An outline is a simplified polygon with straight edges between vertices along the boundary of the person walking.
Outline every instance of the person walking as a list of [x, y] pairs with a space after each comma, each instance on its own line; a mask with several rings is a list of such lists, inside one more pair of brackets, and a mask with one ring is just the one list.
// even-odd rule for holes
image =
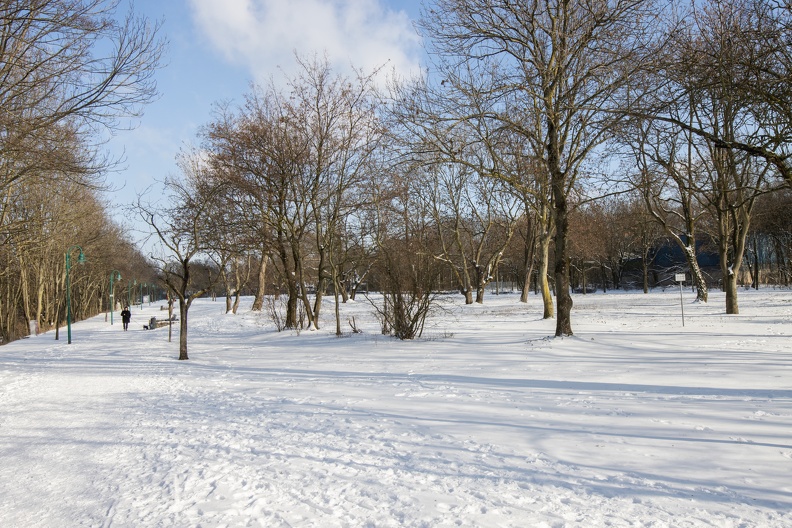
[[128, 330], [128, 326], [130, 322], [131, 318], [131, 311], [129, 310], [129, 306], [125, 306], [124, 310], [122, 310], [121, 314], [123, 325], [123, 330], [126, 331]]

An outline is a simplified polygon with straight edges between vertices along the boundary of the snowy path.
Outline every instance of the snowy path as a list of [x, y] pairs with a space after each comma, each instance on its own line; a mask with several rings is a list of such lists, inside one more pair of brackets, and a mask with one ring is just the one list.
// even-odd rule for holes
[[175, 362], [176, 343], [166, 343], [167, 329], [147, 332], [138, 329], [157, 307], [136, 311], [130, 333], [97, 318], [75, 325], [72, 346], [43, 336], [0, 347], [0, 525], [20, 527], [100, 526], [107, 527], [203, 526], [430, 527], [442, 526], [541, 527], [792, 527], [792, 342], [792, 292], [771, 292], [742, 299], [743, 316], [724, 317], [717, 297], [708, 305], [689, 305], [685, 330], [679, 328], [672, 294], [576, 297], [576, 337], [547, 340], [554, 322], [537, 319], [538, 305], [521, 306], [514, 296], [490, 297], [483, 307], [450, 306], [422, 341], [403, 343], [380, 336], [365, 302], [343, 307], [363, 323], [366, 333], [339, 339], [324, 331], [277, 335], [256, 315], [220, 316], [221, 303], [198, 302], [191, 313], [191, 361]]

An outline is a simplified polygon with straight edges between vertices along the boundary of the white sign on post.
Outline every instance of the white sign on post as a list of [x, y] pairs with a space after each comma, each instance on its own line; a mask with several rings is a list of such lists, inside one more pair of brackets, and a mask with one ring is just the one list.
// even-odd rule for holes
[[676, 273], [675, 276], [675, 281], [679, 282], [680, 290], [680, 302], [682, 314], [682, 326], [685, 327], [684, 316], [684, 308], [682, 292], [682, 284], [686, 279], [686, 273]]

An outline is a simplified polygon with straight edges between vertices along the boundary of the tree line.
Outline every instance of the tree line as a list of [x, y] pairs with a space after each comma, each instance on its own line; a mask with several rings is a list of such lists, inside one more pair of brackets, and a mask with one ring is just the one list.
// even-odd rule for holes
[[[122, 14], [118, 9], [119, 1], [87, 0], [1, 0], [0, 5], [0, 256], [0, 335], [3, 343], [28, 335], [30, 331], [58, 328], [66, 318], [66, 255], [70, 252], [74, 269], [71, 278], [72, 317], [80, 319], [107, 309], [111, 270], [142, 282], [154, 282], [156, 276], [146, 260], [111, 218], [108, 206], [100, 196], [106, 185], [105, 175], [119, 163], [106, 155], [103, 146], [109, 136], [124, 129], [157, 94], [152, 76], [158, 67], [164, 44], [157, 36], [157, 26], [131, 12]], [[119, 282], [116, 288], [126, 290], [127, 282]], [[87, 261], [80, 264], [80, 249]]]
[[282, 294], [282, 328], [317, 328], [326, 310], [333, 310], [337, 334], [342, 332], [339, 305], [365, 287], [381, 291], [384, 301], [375, 305], [383, 331], [405, 339], [419, 335], [437, 292], [450, 286], [471, 302], [482, 302], [486, 286], [500, 273], [514, 277], [526, 301], [531, 287], [543, 298], [543, 317], [556, 319], [556, 336], [572, 335], [572, 288], [587, 289], [587, 280], [618, 289], [628, 262], [641, 262], [642, 286], [649, 289], [650, 262], [661, 239], [677, 245], [700, 300], [706, 302], [711, 281], [698, 264], [701, 249], [717, 253], [727, 313], [738, 313], [738, 288], [747, 267], [753, 285], [760, 283], [760, 272], [782, 284], [789, 281], [789, 190], [792, 177], [788, 152], [790, 124], [790, 5], [770, 0], [711, 0], [692, 4], [650, 0], [541, 1], [481, 0], [437, 0], [426, 5], [419, 26], [432, 61], [425, 75], [411, 80], [391, 76], [385, 85], [382, 71], [341, 74], [322, 56], [298, 56], [296, 75], [251, 88], [240, 105], [220, 104], [192, 147], [179, 154], [180, 176], [166, 179], [167, 201], [153, 204], [140, 200], [136, 209], [161, 242], [150, 258], [162, 282], [179, 301], [182, 328], [181, 357], [186, 360], [187, 314], [192, 301], [222, 285], [231, 312], [233, 295], [249, 287], [256, 291], [254, 309], [266, 309], [266, 292]]
[[[789, 184], [790, 78], [790, 5], [767, 0], [709, 1], [692, 4], [639, 0], [558, 1], [438, 0], [426, 6], [420, 24], [432, 61], [428, 74], [416, 79], [392, 79], [384, 90], [374, 82], [374, 74], [340, 75], [324, 59], [298, 57], [299, 73], [285, 83], [254, 87], [239, 107], [222, 106], [200, 134], [195, 151], [182, 153], [184, 178], [178, 182], [180, 198], [172, 207], [183, 224], [175, 232], [198, 253], [214, 253], [221, 264], [255, 254], [261, 278], [273, 267], [274, 289], [285, 293], [285, 328], [317, 327], [326, 294], [333, 297], [336, 307], [365, 280], [384, 294], [384, 304], [376, 306], [385, 330], [403, 338], [419, 334], [434, 291], [450, 282], [468, 301], [478, 300], [516, 242], [523, 258], [510, 260], [520, 271], [524, 296], [532, 276], [544, 302], [544, 317], [556, 317], [556, 336], [571, 335], [572, 280], [584, 283], [592, 267], [599, 267], [603, 283], [618, 287], [625, 262], [638, 257], [643, 264], [644, 288], [648, 286], [648, 263], [661, 238], [678, 245], [700, 301], [707, 301], [709, 282], [697, 261], [702, 242], [719, 257], [727, 313], [738, 313], [737, 292], [745, 261], [758, 282], [760, 242], [774, 257], [777, 277], [786, 282], [789, 247], [783, 243]], [[763, 204], [777, 208], [777, 215], [756, 213]], [[185, 195], [202, 206], [184, 212]]]

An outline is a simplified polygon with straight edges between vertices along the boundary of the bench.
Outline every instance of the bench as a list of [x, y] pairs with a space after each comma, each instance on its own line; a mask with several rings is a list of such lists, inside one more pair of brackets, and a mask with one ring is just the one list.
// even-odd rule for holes
[[167, 326], [170, 324], [178, 321], [178, 320], [175, 314], [169, 319], [158, 319], [155, 317], [151, 318], [148, 325], [143, 325], [144, 330], [151, 330], [162, 327]]

